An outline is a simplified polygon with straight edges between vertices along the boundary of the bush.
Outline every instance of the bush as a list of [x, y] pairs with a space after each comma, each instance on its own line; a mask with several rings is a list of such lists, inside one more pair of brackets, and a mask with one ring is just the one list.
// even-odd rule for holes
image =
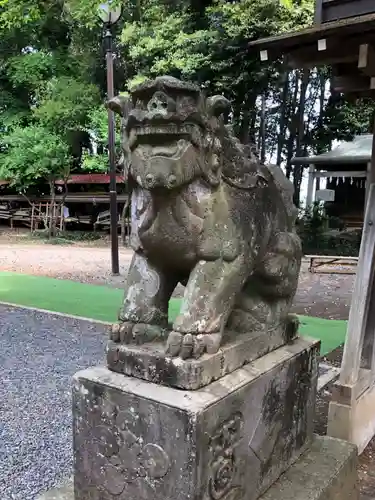
[[57, 235], [62, 238], [67, 239], [65, 240], [76, 242], [95, 241], [99, 240], [101, 237], [100, 233], [93, 232], [89, 231], [58, 231]]
[[63, 231], [57, 230], [54, 238], [49, 238], [49, 230], [37, 230], [32, 233], [31, 237], [34, 239], [48, 240], [52, 244], [68, 244], [74, 242], [82, 242], [95, 241], [100, 239], [101, 235], [98, 233], [87, 231]]
[[345, 225], [342, 220], [337, 217], [327, 217], [322, 206], [316, 203], [312, 208], [303, 212], [297, 222], [297, 231], [301, 239], [303, 251], [304, 254], [330, 255], [347, 256], [358, 256], [361, 240], [362, 230], [351, 230], [345, 229]]

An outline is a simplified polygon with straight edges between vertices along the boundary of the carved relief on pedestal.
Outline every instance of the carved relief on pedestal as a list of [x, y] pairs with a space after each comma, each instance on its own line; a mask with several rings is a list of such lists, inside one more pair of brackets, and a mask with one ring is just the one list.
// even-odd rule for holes
[[139, 417], [133, 409], [122, 411], [116, 406], [108, 407], [101, 414], [100, 425], [95, 427], [95, 432], [90, 433], [91, 439], [87, 447], [92, 461], [94, 456], [95, 465], [91, 469], [93, 474], [92, 478], [96, 486], [115, 496], [120, 500], [132, 498], [143, 498], [145, 493], [152, 494], [159, 480], [166, 476], [170, 467], [170, 459], [162, 447], [157, 444], [145, 442], [136, 430], [140, 423]]
[[237, 412], [220, 426], [210, 440], [210, 449], [211, 459], [210, 466], [209, 495], [212, 500], [220, 500], [230, 498], [236, 498], [235, 491], [240, 491], [240, 486], [236, 482], [237, 466], [236, 447], [242, 438], [243, 422], [243, 417], [241, 413]]

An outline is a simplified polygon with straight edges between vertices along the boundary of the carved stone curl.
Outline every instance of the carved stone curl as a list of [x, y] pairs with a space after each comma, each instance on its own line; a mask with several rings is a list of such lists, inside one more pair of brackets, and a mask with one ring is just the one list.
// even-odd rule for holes
[[212, 456], [212, 460], [210, 465], [211, 475], [209, 482], [209, 491], [210, 497], [214, 500], [220, 500], [233, 490], [239, 487], [235, 484], [236, 472], [236, 462], [235, 447], [242, 437], [243, 417], [240, 413], [236, 413], [228, 420], [222, 424], [210, 441], [210, 452]]
[[[301, 245], [295, 231], [296, 210], [292, 201], [293, 187], [279, 168], [261, 164], [250, 147], [242, 145], [223, 122], [222, 115], [230, 113], [230, 103], [222, 96], [206, 98], [197, 86], [169, 77], [160, 77], [134, 88], [131, 93], [131, 111], [128, 100], [117, 96], [108, 105], [123, 116], [122, 144], [128, 172], [128, 184], [131, 188], [132, 246], [135, 252], [126, 281], [126, 291], [119, 324], [114, 325], [111, 331], [112, 342], [143, 344], [154, 340], [167, 338], [167, 352], [171, 357], [198, 358], [204, 353], [215, 354], [222, 344], [224, 331], [242, 333], [257, 330], [265, 333], [279, 329], [288, 330], [290, 322], [288, 314], [296, 290], [301, 260]], [[178, 282], [186, 286], [182, 308], [170, 331], [168, 325], [168, 302]]]
[[95, 465], [92, 469], [94, 474], [92, 478], [98, 488], [116, 496], [120, 495], [119, 499], [139, 498], [142, 491], [148, 490], [152, 493], [155, 486], [154, 482], [161, 479], [168, 474], [170, 463], [169, 457], [162, 447], [153, 443], [144, 443], [142, 438], [134, 433], [133, 428], [137, 426], [137, 416], [127, 411], [121, 411], [118, 407], [114, 407], [109, 411], [103, 412], [101, 423], [97, 428], [90, 447], [94, 457]]

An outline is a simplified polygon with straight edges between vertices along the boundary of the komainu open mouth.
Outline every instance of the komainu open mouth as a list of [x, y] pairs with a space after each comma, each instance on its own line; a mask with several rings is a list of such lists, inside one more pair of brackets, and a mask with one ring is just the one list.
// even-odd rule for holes
[[198, 125], [188, 123], [179, 125], [174, 123], [167, 123], [169, 124], [151, 125], [140, 125], [131, 128], [129, 132], [129, 148], [134, 149], [139, 143], [148, 144], [156, 144], [177, 142], [182, 139], [188, 140], [198, 147], [200, 143], [201, 134]]

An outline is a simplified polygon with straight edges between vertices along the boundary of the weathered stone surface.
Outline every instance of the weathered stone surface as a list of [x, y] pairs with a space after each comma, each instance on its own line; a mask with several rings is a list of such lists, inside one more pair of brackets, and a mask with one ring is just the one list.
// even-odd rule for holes
[[357, 481], [357, 448], [350, 443], [332, 438], [315, 436], [311, 447], [287, 471], [259, 500], [359, 500], [359, 495]]
[[213, 354], [206, 354], [197, 359], [183, 360], [179, 358], [171, 357], [166, 354], [163, 343], [159, 342], [147, 343], [139, 346], [129, 345], [122, 345], [112, 342], [108, 342], [107, 353], [107, 367], [114, 371], [153, 382], [189, 390], [196, 390], [228, 374], [250, 362], [255, 360], [292, 340], [287, 337], [288, 332], [280, 328], [270, 332], [266, 335], [264, 331], [254, 331], [249, 334], [233, 335], [232, 339], [225, 343], [219, 351]]
[[75, 500], [190, 500], [195, 497], [204, 500], [255, 500], [304, 452], [311, 442], [316, 390], [318, 342], [299, 339], [289, 345], [281, 348], [197, 391], [185, 391], [146, 382], [112, 372], [104, 368], [93, 368], [75, 375], [73, 392], [74, 404], [75, 494]]
[[[347, 442], [327, 437], [314, 436], [311, 446], [258, 500], [358, 500], [357, 475], [357, 448]], [[74, 500], [73, 486], [70, 482], [64, 489], [56, 489], [37, 500]], [[375, 500], [369, 497], [360, 496], [360, 500]]]
[[262, 165], [250, 148], [239, 143], [221, 117], [230, 112], [230, 103], [222, 96], [205, 98], [197, 86], [168, 77], [160, 77], [132, 89], [130, 100], [119, 95], [107, 104], [123, 117], [122, 146], [131, 194], [132, 246], [135, 252], [125, 284], [126, 292], [118, 323], [111, 330], [111, 340], [121, 344], [140, 344], [164, 339], [168, 329], [168, 302], [178, 282], [186, 285], [182, 308], [167, 337], [168, 354], [186, 359], [216, 353], [224, 342], [223, 333], [226, 329], [242, 334], [262, 329], [266, 338], [271, 330], [287, 327], [290, 307], [297, 287], [302, 252], [300, 241], [295, 231], [296, 209], [292, 200], [293, 188], [279, 167]]

